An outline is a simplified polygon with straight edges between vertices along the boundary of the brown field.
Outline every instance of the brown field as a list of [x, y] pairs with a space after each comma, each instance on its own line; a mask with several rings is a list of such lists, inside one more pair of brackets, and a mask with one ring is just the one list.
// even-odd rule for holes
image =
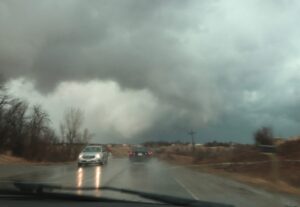
[[128, 156], [128, 152], [130, 149], [130, 147], [126, 145], [125, 146], [121, 145], [118, 145], [110, 147], [111, 152], [113, 157], [121, 158], [122, 157], [126, 157]]
[[172, 146], [161, 148], [158, 152], [158, 157], [172, 163], [183, 165], [201, 170], [220, 174], [236, 178], [251, 184], [256, 184], [270, 187], [274, 189], [296, 193], [300, 193], [300, 140], [286, 141], [278, 147], [277, 154], [274, 156], [268, 154], [264, 154], [258, 151], [254, 146], [246, 145], [239, 145], [232, 147], [206, 147], [198, 146], [193, 154], [190, 149], [185, 146]]
[[29, 161], [22, 158], [17, 157], [10, 155], [4, 154], [0, 154], [0, 164], [11, 164], [30, 163]]

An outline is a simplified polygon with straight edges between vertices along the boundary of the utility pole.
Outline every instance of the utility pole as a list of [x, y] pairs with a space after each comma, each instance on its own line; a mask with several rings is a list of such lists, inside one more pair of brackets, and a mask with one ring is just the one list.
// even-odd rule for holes
[[195, 145], [194, 138], [195, 132], [192, 130], [187, 133], [191, 136], [192, 143], [191, 141], [192, 146], [192, 150], [193, 154], [195, 150]]

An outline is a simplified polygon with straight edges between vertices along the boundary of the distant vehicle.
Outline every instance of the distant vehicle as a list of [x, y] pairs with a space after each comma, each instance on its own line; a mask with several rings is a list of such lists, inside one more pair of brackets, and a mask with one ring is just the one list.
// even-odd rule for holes
[[101, 165], [107, 164], [108, 160], [108, 153], [106, 147], [102, 145], [89, 145], [91, 146], [86, 146], [79, 155], [78, 160], [78, 167], [80, 167], [84, 165], [92, 164]]
[[153, 157], [153, 152], [147, 148], [145, 147], [139, 146], [137, 147], [133, 147], [129, 153], [129, 160], [132, 161], [146, 161]]

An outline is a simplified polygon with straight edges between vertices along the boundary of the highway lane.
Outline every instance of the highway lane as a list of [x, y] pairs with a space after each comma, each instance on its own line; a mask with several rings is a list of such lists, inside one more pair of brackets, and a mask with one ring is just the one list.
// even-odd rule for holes
[[[110, 159], [107, 166], [93, 166], [78, 168], [74, 163], [65, 165], [53, 165], [43, 166], [21, 167], [13, 175], [12, 171], [18, 169], [18, 167], [0, 166], [0, 176], [2, 182], [13, 180], [18, 180], [34, 182], [40, 182], [67, 186], [86, 187], [91, 187], [107, 186], [130, 189], [168, 195], [177, 196], [194, 199], [224, 203], [240, 206], [300, 206], [300, 198], [294, 196], [277, 193], [272, 193], [221, 177], [205, 173], [202, 173], [182, 167], [173, 166], [161, 161], [155, 159], [146, 163], [131, 163], [126, 159]], [[78, 194], [91, 194], [97, 196], [103, 196], [131, 200], [143, 200], [135, 196], [120, 193], [104, 191], [77, 191]], [[1, 176], [7, 171], [11, 171], [10, 175]]]

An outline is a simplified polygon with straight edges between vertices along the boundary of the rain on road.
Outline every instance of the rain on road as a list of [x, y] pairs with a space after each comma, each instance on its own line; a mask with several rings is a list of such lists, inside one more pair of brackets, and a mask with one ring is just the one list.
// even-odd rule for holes
[[[107, 186], [134, 190], [176, 196], [186, 198], [216, 202], [231, 204], [238, 206], [300, 206], [300, 199], [295, 196], [271, 192], [256, 188], [231, 180], [221, 177], [205, 173], [195, 171], [183, 167], [170, 165], [162, 161], [155, 159], [145, 163], [130, 163], [126, 158], [120, 159], [110, 159], [108, 164], [104, 166], [90, 166], [77, 168], [75, 163], [55, 165], [38, 165], [30, 167], [26, 166], [10, 165], [0, 165], [0, 178], [1, 182], [20, 181], [36, 182], [57, 185], [77, 187], [94, 187]], [[145, 200], [135, 196], [122, 193], [98, 190], [88, 191], [78, 190], [75, 193], [129, 200], [141, 201]]]

